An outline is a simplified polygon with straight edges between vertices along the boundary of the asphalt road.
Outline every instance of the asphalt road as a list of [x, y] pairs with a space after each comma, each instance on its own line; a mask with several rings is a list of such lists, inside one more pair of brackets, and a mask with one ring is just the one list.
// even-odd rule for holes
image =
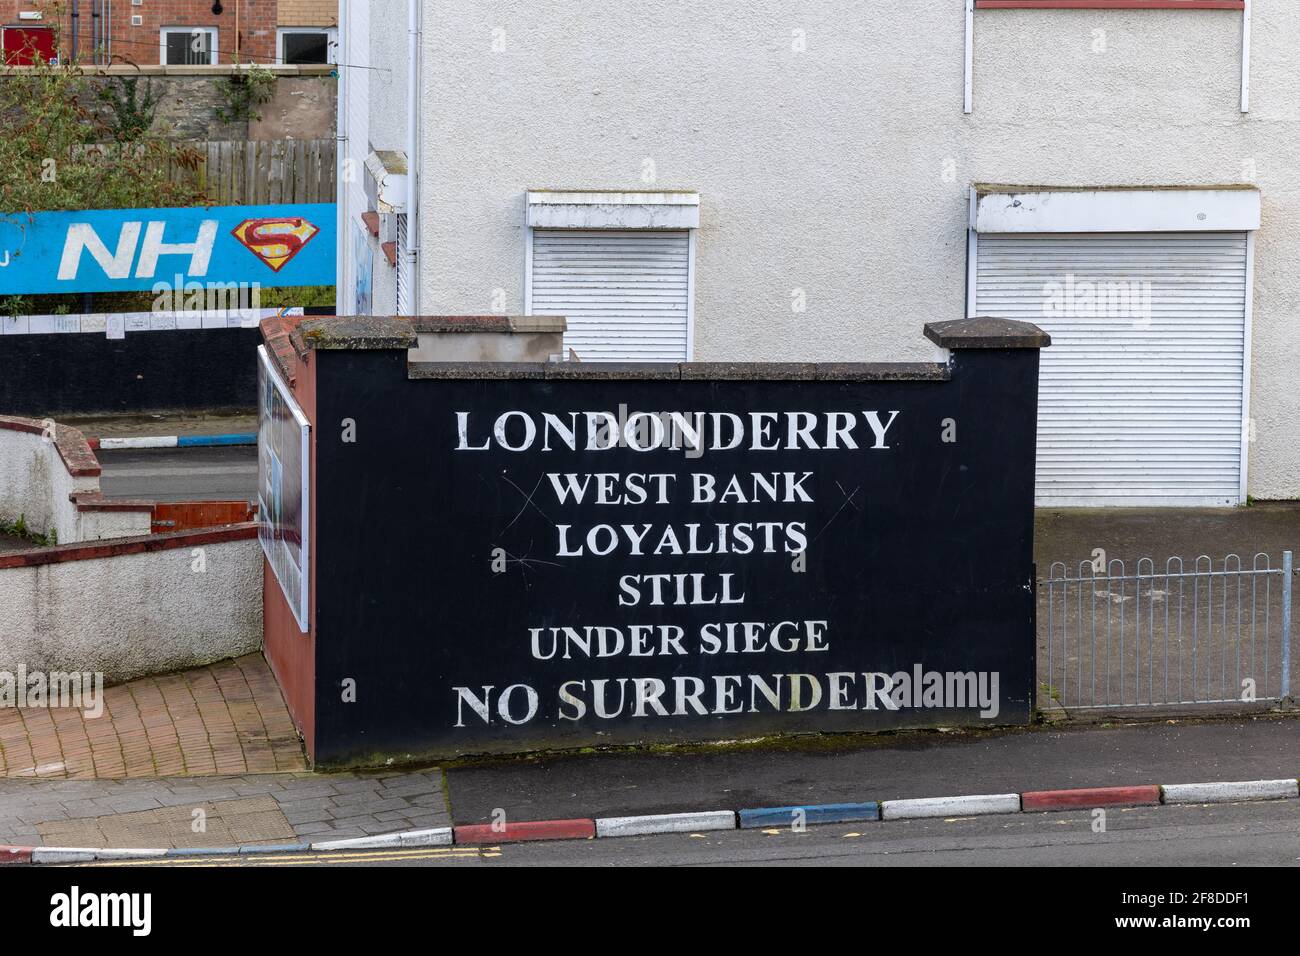
[[236, 446], [232, 447], [129, 450], [102, 450], [96, 453], [102, 465], [101, 489], [108, 498], [143, 499], [163, 501], [194, 500], [256, 500], [258, 459], [256, 446]]
[[784, 866], [1300, 866], [1300, 801], [1288, 801], [1197, 806], [1165, 806], [1107, 810], [1104, 833], [1095, 831], [1093, 812], [1030, 813], [968, 818], [898, 821], [812, 827], [799, 834], [785, 829], [710, 832], [595, 840], [327, 853], [109, 862], [95, 867], [411, 866]]

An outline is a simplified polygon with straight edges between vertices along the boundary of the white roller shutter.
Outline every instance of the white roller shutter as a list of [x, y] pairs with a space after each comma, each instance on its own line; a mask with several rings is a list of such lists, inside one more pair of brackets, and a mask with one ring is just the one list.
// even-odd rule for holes
[[532, 247], [530, 314], [567, 316], [566, 347], [574, 350], [582, 361], [687, 361], [690, 299], [690, 231], [653, 231], [619, 230], [590, 231], [534, 229]]
[[[1042, 353], [1036, 495], [1043, 505], [1229, 505], [1240, 503], [1248, 266], [1246, 233], [1137, 233], [1133, 234], [979, 235], [977, 249], [975, 314], [1020, 319], [1038, 324], [1052, 335], [1053, 345]], [[1102, 294], [1089, 307], [1089, 287]]]

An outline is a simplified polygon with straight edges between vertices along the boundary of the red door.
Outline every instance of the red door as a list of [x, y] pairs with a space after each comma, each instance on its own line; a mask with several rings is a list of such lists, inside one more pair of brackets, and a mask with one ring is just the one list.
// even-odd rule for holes
[[25, 27], [5, 26], [3, 30], [3, 48], [5, 64], [9, 66], [31, 65], [38, 56], [46, 62], [52, 61], [56, 54], [53, 29], [46, 27]]

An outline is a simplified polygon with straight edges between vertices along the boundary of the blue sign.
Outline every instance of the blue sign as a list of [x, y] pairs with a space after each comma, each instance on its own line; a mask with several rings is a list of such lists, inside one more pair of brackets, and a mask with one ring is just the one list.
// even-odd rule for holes
[[313, 204], [18, 213], [0, 215], [0, 295], [97, 292], [180, 290], [184, 288], [256, 283], [262, 287], [326, 286], [335, 284], [336, 236], [336, 204]]

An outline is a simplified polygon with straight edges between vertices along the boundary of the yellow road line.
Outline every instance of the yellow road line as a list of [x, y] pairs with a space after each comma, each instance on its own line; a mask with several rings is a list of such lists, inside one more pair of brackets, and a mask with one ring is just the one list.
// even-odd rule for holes
[[[418, 859], [479, 859], [489, 857], [500, 856], [500, 853], [493, 854], [463, 853], [452, 854], [444, 853], [424, 853], [416, 852], [398, 852], [366, 858], [368, 862], [377, 862]], [[303, 860], [283, 860], [266, 856], [258, 860], [258, 865], [274, 866], [297, 865], [309, 865], [357, 862], [355, 858], [347, 856], [338, 856]]]
[[494, 858], [502, 855], [499, 847], [455, 846], [363, 851], [330, 851], [314, 853], [251, 853], [237, 856], [231, 855], [156, 857], [134, 860], [100, 861], [80, 866], [107, 867], [171, 866], [229, 866], [252, 863], [263, 865], [291, 865], [305, 863], [310, 864], [448, 858], [455, 859]]

